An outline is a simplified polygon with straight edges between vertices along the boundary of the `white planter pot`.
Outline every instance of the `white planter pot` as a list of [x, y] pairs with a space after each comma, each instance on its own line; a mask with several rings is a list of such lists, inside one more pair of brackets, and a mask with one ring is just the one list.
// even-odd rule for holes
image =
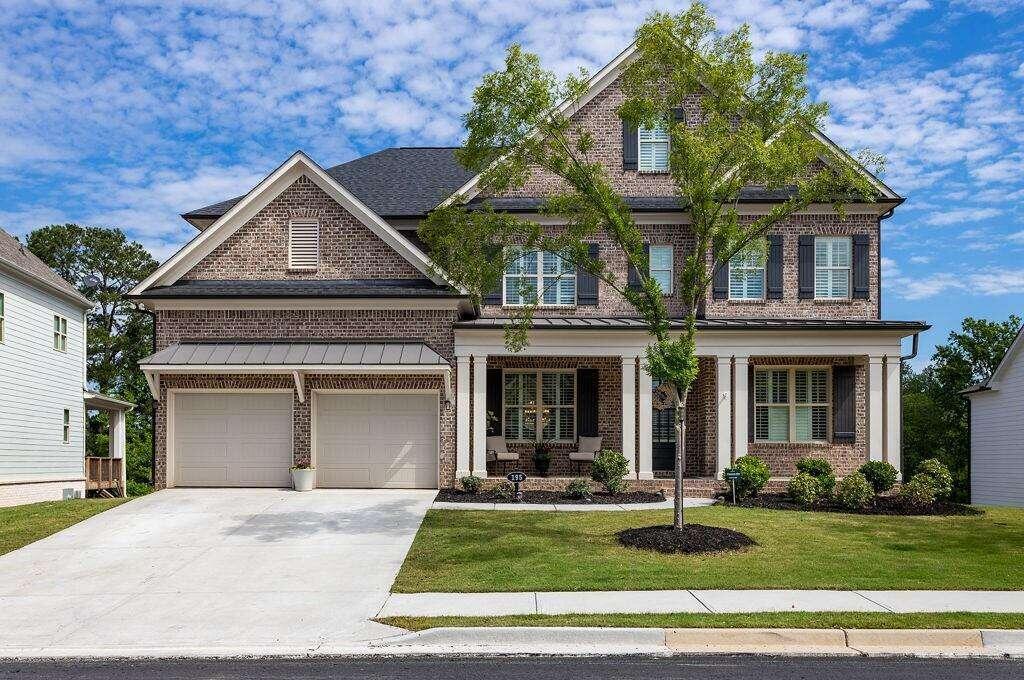
[[308, 469], [292, 469], [291, 473], [293, 481], [293, 486], [296, 491], [309, 491], [313, 489], [315, 478], [315, 469], [312, 468]]

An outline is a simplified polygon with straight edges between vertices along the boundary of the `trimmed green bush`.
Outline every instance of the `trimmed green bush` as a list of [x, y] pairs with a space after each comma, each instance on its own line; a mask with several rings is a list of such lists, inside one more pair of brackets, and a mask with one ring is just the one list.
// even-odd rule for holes
[[593, 480], [601, 484], [609, 494], [618, 494], [625, 489], [626, 483], [623, 478], [629, 471], [628, 461], [622, 453], [611, 450], [602, 450], [596, 455], [591, 468], [591, 476]]
[[128, 497], [137, 497], [146, 495], [150, 493], [154, 490], [150, 485], [133, 480], [127, 480], [126, 489]]
[[858, 471], [868, 482], [872, 487], [875, 493], [882, 493], [891, 490], [895, 485], [898, 478], [898, 473], [894, 466], [884, 461], [870, 461], [859, 467]]
[[515, 490], [513, 485], [507, 481], [502, 481], [495, 489], [495, 495], [498, 499], [506, 501], [511, 500], [515, 498]]
[[931, 478], [937, 499], [942, 499], [947, 498], [951, 495], [953, 486], [953, 480], [948, 468], [936, 458], [932, 458], [921, 461], [917, 466], [914, 477], [921, 475], [925, 475]]
[[796, 467], [799, 472], [806, 473], [812, 476], [818, 481], [819, 487], [819, 495], [824, 496], [831, 496], [835, 488], [836, 480], [832, 466], [825, 458], [811, 457], [804, 457], [797, 462]]
[[818, 479], [809, 473], [805, 472], [800, 472], [791, 479], [787, 488], [787, 492], [792, 499], [803, 507], [811, 507], [820, 495], [820, 483]]
[[579, 478], [569, 482], [565, 489], [565, 493], [569, 498], [578, 499], [588, 499], [592, 497], [592, 492], [590, 482], [585, 479]]
[[756, 455], [747, 455], [736, 459], [733, 468], [740, 470], [740, 477], [736, 482], [736, 492], [738, 497], [748, 497], [756, 495], [767, 483], [770, 477], [770, 471], [766, 463]]
[[835, 492], [835, 501], [839, 506], [849, 510], [855, 510], [863, 508], [870, 504], [874, 496], [874, 488], [863, 473], [858, 472], [846, 476], [837, 484]]
[[460, 483], [465, 491], [471, 494], [475, 494], [479, 492], [482, 487], [483, 481], [482, 479], [474, 475], [469, 475], [461, 478]]
[[906, 505], [912, 508], [926, 508], [931, 506], [936, 501], [937, 493], [933, 478], [926, 474], [919, 473], [914, 475], [910, 481], [902, 486], [899, 492], [899, 499]]

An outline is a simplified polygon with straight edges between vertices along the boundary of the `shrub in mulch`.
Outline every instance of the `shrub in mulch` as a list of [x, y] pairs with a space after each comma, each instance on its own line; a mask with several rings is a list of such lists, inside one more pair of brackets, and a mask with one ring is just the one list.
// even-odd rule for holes
[[736, 504], [742, 507], [782, 510], [835, 512], [852, 514], [913, 516], [918, 515], [949, 516], [971, 516], [985, 514], [982, 510], [963, 504], [946, 501], [937, 501], [927, 506], [910, 505], [898, 496], [876, 496], [873, 501], [862, 507], [851, 509], [845, 508], [833, 499], [821, 499], [809, 507], [802, 506], [785, 494], [760, 494], [754, 497], [740, 500]]
[[[588, 497], [573, 496], [564, 491], [548, 491], [532, 490], [523, 492], [522, 503], [551, 504], [614, 504], [637, 503], [659, 503], [666, 500], [665, 496], [658, 493], [635, 491], [612, 494], [597, 492]], [[489, 503], [516, 503], [515, 497], [509, 497], [494, 490], [489, 490], [472, 493], [457, 489], [441, 489], [434, 500], [440, 502]]]
[[743, 533], [727, 528], [690, 523], [685, 525], [681, 531], [670, 525], [660, 525], [622, 530], [617, 535], [619, 542], [626, 547], [669, 554], [706, 554], [741, 550], [758, 545], [753, 539]]

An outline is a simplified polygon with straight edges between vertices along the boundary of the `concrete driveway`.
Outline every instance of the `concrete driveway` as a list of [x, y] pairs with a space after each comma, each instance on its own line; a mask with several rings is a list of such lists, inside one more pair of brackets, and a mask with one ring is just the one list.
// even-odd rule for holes
[[403, 631], [367, 621], [378, 614], [435, 491], [320, 490], [306, 493], [272, 489], [175, 489], [157, 492], [91, 518], [50, 537], [0, 557], [0, 656], [22, 654], [196, 654], [327, 651]]

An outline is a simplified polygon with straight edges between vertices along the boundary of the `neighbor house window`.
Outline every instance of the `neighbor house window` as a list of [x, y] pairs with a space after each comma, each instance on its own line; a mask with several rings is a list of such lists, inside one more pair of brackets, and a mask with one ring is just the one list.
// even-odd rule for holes
[[736, 300], [760, 300], [764, 298], [765, 278], [765, 255], [760, 249], [751, 247], [737, 253], [728, 262], [729, 280], [729, 298]]
[[289, 269], [317, 269], [319, 256], [319, 221], [314, 219], [294, 219], [289, 222]]
[[0, 342], [3, 342], [5, 335], [5, 298], [4, 294], [0, 291]]
[[655, 172], [667, 172], [669, 168], [669, 133], [667, 125], [663, 125], [653, 128], [639, 127], [638, 132], [638, 171]]
[[815, 255], [815, 299], [845, 299], [850, 297], [851, 243], [850, 237], [816, 237], [814, 241]]
[[779, 368], [777, 369], [756, 369], [754, 386], [755, 404], [755, 440], [767, 442], [823, 442], [828, 440], [829, 390], [829, 369]]
[[65, 352], [67, 349], [67, 319], [58, 315], [54, 315], [53, 320], [53, 348], [58, 351]]
[[507, 266], [504, 278], [504, 304], [515, 306], [537, 303], [543, 306], [571, 306], [576, 304], [576, 276], [574, 268], [556, 253], [541, 251], [527, 251], [522, 253]]
[[518, 441], [571, 441], [575, 440], [575, 408], [576, 398], [575, 371], [505, 371], [504, 376], [504, 430], [506, 439]]
[[62, 440], [64, 444], [70, 443], [71, 431], [71, 418], [69, 409], [63, 409], [62, 434]]
[[650, 276], [660, 284], [663, 294], [667, 295], [671, 295], [673, 291], [673, 246], [659, 246], [651, 245], [649, 248], [649, 262]]

